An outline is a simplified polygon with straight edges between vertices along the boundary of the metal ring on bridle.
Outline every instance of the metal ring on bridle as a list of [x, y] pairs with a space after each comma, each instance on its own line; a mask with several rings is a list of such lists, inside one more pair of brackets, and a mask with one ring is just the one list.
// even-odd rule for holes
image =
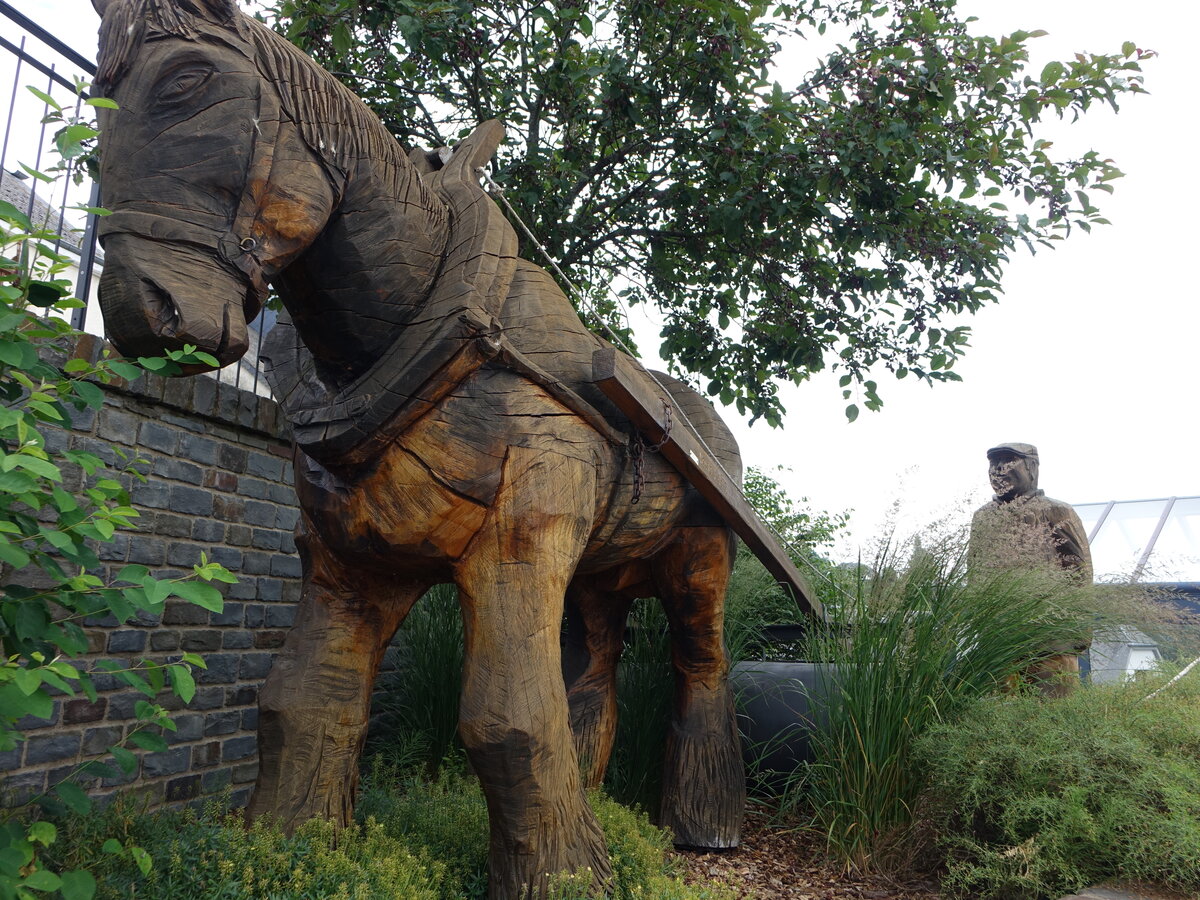
[[248, 253], [252, 252], [258, 247], [256, 240], [250, 237], [242, 239], [239, 243], [239, 247], [243, 252]]

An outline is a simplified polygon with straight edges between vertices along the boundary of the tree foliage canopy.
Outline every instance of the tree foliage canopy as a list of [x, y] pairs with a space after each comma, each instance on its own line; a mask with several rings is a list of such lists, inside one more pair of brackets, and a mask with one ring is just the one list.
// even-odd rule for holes
[[[1121, 173], [1097, 152], [1067, 156], [1042, 137], [1044, 124], [1141, 91], [1140, 62], [1151, 54], [1128, 42], [1114, 54], [1084, 54], [1028, 72], [1028, 44], [1040, 31], [982, 37], [953, 0], [687, 0], [373, 0], [279, 0], [274, 11], [279, 28], [366, 99], [401, 141], [437, 146], [452, 143], [482, 119], [500, 118], [511, 128], [494, 173], [510, 201], [571, 278], [596, 297], [613, 284], [628, 303], [653, 304], [664, 318], [661, 355], [724, 402], [778, 425], [778, 385], [834, 366], [848, 397], [856, 386], [872, 410], [880, 404], [872, 374], [881, 369], [930, 381], [958, 380], [952, 368], [968, 343], [962, 316], [996, 300], [1001, 268], [1018, 245], [1046, 245], [1103, 220], [1094, 201]], [[814, 41], [814, 67], [796, 84], [777, 84], [770, 66], [785, 44], [792, 55]]]

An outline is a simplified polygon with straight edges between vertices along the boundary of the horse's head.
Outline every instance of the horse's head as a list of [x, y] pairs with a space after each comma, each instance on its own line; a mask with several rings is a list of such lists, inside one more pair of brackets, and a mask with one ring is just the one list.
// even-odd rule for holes
[[92, 0], [103, 19], [97, 87], [119, 104], [119, 111], [101, 110], [101, 202], [113, 212], [100, 226], [106, 259], [99, 292], [109, 338], [127, 356], [154, 355], [190, 344], [216, 357], [223, 366], [238, 360], [248, 347], [247, 323], [257, 315], [269, 280], [301, 253], [322, 229], [334, 204], [335, 191], [322, 159], [306, 144], [284, 108], [275, 85], [261, 72], [258, 60], [266, 31], [237, 11], [236, 0]]

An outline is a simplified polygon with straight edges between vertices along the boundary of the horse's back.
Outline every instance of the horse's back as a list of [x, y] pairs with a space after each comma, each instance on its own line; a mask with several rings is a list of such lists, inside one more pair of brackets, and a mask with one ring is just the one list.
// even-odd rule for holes
[[[632, 427], [628, 420], [594, 383], [591, 360], [595, 351], [609, 345], [592, 333], [581, 323], [575, 310], [546, 270], [520, 259], [501, 316], [505, 336], [528, 360], [583, 398], [619, 430], [628, 433]], [[740, 482], [741, 472], [740, 456], [735, 439], [710, 402], [684, 382], [663, 373], [650, 373], [646, 376], [653, 379], [655, 391], [666, 389], [681, 412], [735, 481]]]

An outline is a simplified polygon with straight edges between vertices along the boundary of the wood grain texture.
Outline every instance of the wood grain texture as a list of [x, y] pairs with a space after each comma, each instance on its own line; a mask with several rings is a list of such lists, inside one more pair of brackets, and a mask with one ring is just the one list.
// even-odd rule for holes
[[[108, 259], [101, 291], [113, 339], [126, 352], [146, 354], [192, 342], [226, 364], [245, 351], [246, 322], [269, 279], [288, 310], [269, 340], [270, 380], [294, 430], [304, 584], [298, 619], [261, 692], [260, 773], [249, 815], [277, 817], [288, 830], [313, 815], [350, 821], [371, 689], [384, 648], [424, 589], [449, 581], [458, 585], [467, 641], [459, 731], [488, 801], [490, 898], [544, 895], [549, 873], [590, 868], [597, 892], [611, 876], [604, 840], [584, 793], [604, 775], [616, 727], [615, 674], [628, 607], [636, 597], [659, 596], [670, 620], [676, 689], [661, 816], [689, 846], [727, 847], [737, 844], [744, 790], [722, 635], [724, 595], [734, 555], [734, 537], [715, 506], [663, 453], [632, 454], [639, 428], [595, 383], [592, 357], [609, 346], [589, 332], [546, 272], [516, 256], [517, 236], [475, 178], [504, 135], [500, 123], [486, 123], [452, 152], [403, 152], [356, 98], [292, 47], [221, 0], [195, 2], [110, 0], [102, 30], [101, 87], [120, 104], [102, 134], [103, 202], [117, 211], [105, 229]], [[666, 391], [735, 482], [742, 470], [733, 438], [709, 403], [676, 380], [660, 376]], [[662, 391], [633, 360], [617, 356], [627, 387]], [[566, 653], [559, 647], [566, 614]]]

